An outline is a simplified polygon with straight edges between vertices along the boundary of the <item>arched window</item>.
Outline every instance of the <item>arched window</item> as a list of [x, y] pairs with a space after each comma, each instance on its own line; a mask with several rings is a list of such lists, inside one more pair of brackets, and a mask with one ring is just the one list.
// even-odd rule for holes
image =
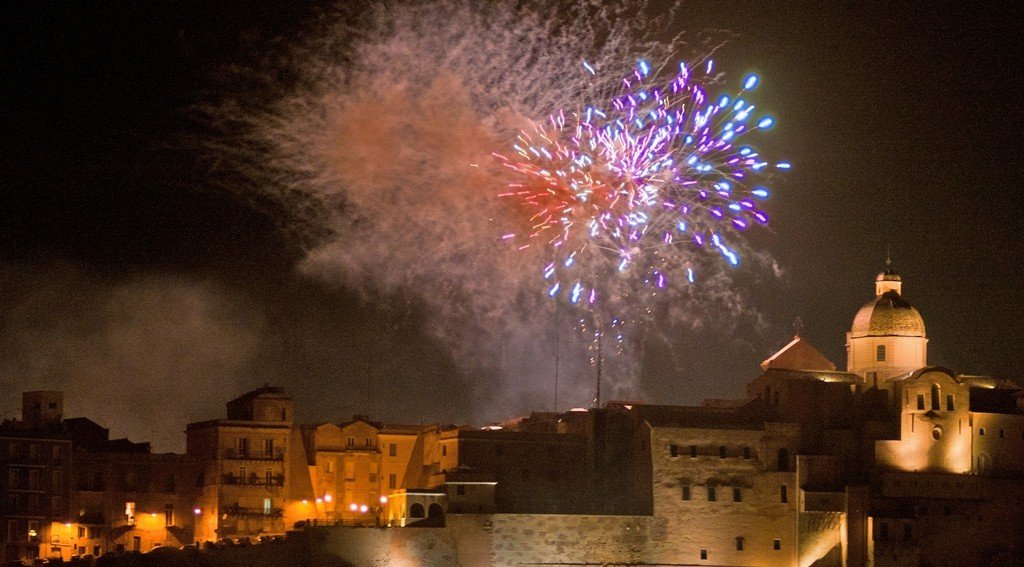
[[423, 505], [419, 503], [413, 503], [410, 508], [410, 518], [425, 518], [425, 511]]
[[885, 345], [877, 345], [876, 350], [876, 361], [882, 362], [886, 360], [886, 349]]
[[444, 511], [441, 505], [436, 503], [431, 503], [428, 509], [428, 517], [435, 519], [442, 519], [444, 515]]
[[931, 390], [931, 409], [937, 411], [941, 409], [940, 400], [941, 396], [941, 392], [940, 387], [937, 383], [933, 383]]

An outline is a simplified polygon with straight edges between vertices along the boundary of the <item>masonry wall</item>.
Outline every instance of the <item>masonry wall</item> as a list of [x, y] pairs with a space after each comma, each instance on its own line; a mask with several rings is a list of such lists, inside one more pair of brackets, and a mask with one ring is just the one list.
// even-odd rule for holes
[[310, 555], [324, 564], [345, 563], [363, 566], [491, 567], [545, 565], [653, 565], [680, 564], [677, 538], [670, 537], [663, 523], [648, 516], [539, 515], [533, 514], [449, 515], [446, 528], [413, 528], [391, 529], [356, 528], [323, 528], [305, 533]]

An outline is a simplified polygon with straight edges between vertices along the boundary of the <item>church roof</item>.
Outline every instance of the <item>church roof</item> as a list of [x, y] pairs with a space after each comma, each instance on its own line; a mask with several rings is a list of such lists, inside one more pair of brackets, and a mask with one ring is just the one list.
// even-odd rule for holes
[[835, 371], [837, 366], [826, 358], [814, 347], [797, 334], [792, 341], [760, 364], [762, 370], [775, 369], [813, 371]]
[[851, 337], [855, 338], [870, 336], [896, 336], [925, 337], [925, 326], [922, 318], [918, 311], [895, 290], [889, 290], [865, 304], [856, 314], [851, 330]]

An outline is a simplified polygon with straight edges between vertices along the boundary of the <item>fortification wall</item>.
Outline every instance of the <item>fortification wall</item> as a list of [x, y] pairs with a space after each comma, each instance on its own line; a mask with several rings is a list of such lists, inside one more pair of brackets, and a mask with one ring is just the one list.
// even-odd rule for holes
[[659, 565], [649, 559], [658, 555], [670, 554], [672, 543], [668, 537], [658, 538], [652, 517], [621, 516], [499, 514], [449, 516], [445, 528], [412, 528], [390, 529], [360, 528], [315, 528], [305, 535], [314, 562], [325, 565], [341, 565], [414, 567], [418, 566], [445, 567], [490, 567], [569, 564], [576, 565]]
[[[627, 565], [638, 566], [700, 564], [699, 556], [689, 560], [690, 542], [684, 537], [669, 537], [668, 522], [663, 518], [643, 516], [497, 514], [493, 515], [449, 515], [445, 528], [315, 528], [306, 533], [312, 565], [351, 565], [378, 567], [490, 567], [556, 565]], [[820, 565], [839, 565], [840, 544], [837, 529], [843, 514], [819, 513], [805, 526], [800, 546]], [[726, 564], [737, 565], [796, 564], [796, 551], [762, 551], [755, 547], [749, 550], [732, 550]], [[685, 532], [709, 532], [708, 525], [692, 524], [681, 528]], [[722, 564], [709, 557], [711, 563]]]

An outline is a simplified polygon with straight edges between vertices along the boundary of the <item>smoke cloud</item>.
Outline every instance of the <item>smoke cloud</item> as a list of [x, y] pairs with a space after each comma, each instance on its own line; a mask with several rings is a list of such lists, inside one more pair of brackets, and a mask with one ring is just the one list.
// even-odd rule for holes
[[134, 276], [126, 281], [109, 281], [66, 266], [51, 265], [47, 268], [8, 266], [0, 277], [0, 287], [6, 291], [0, 304], [4, 317], [0, 337], [0, 392], [4, 419], [20, 417], [20, 393], [27, 383], [32, 389], [64, 391], [65, 417], [85, 416], [110, 429], [112, 437], [152, 442], [155, 450], [184, 449], [184, 423], [221, 417], [225, 396], [240, 390], [259, 341], [261, 323], [245, 305], [213, 286], [168, 276]]
[[[500, 419], [509, 407], [542, 408], [551, 397], [557, 358], [563, 404], [584, 405], [593, 398], [594, 321], [597, 316], [549, 301], [539, 275], [543, 260], [537, 247], [518, 252], [499, 237], [524, 222], [517, 210], [495, 197], [509, 181], [490, 152], [506, 151], [517, 130], [554, 112], [606, 100], [621, 74], [640, 57], [670, 65], [681, 59], [699, 60], [715, 48], [709, 40], [663, 33], [676, 25], [670, 12], [652, 20], [646, 8], [615, 11], [593, 3], [512, 8], [444, 0], [426, 4], [393, 4], [359, 13], [340, 13], [327, 17], [319, 30], [276, 55], [266, 69], [247, 75], [271, 95], [257, 101], [244, 93], [209, 109], [210, 120], [223, 134], [211, 144], [218, 157], [247, 179], [243, 189], [285, 204], [293, 214], [283, 225], [310, 243], [300, 271], [311, 277], [376, 298], [406, 297], [426, 314], [426, 331], [439, 339], [475, 386], [467, 390], [481, 419]], [[643, 347], [647, 339], [670, 343], [672, 332], [704, 326], [727, 328], [748, 311], [736, 282], [711, 260], [693, 256], [708, 277], [698, 286], [671, 291], [658, 305], [642, 304], [628, 288], [609, 293], [620, 316], [639, 321], [626, 337], [605, 346], [605, 397], [642, 397]], [[595, 79], [581, 71], [584, 58], [601, 72]]]

